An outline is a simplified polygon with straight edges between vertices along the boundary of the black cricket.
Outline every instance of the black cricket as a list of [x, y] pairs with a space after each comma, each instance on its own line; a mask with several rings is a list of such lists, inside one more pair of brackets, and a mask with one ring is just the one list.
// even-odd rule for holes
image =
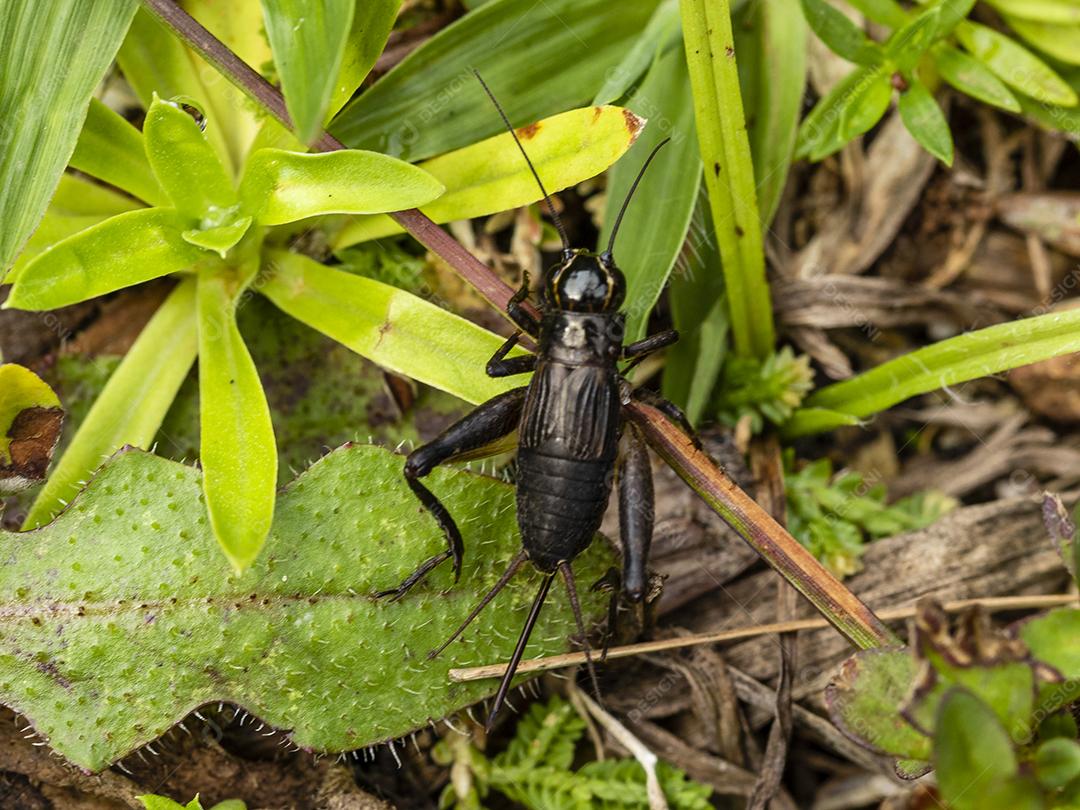
[[[443, 529], [448, 549], [426, 560], [395, 589], [377, 594], [399, 599], [447, 558], [453, 561], [456, 583], [460, 575], [465, 544], [451, 514], [420, 480], [439, 465], [482, 448], [518, 430], [517, 515], [523, 546], [500, 579], [448, 640], [430, 655], [434, 657], [453, 642], [528, 560], [544, 575], [487, 720], [490, 728], [502, 704], [556, 573], [563, 576], [587, 657], [590, 653], [570, 563], [589, 546], [601, 522], [611, 491], [614, 471], [618, 481], [623, 562], [621, 590], [631, 603], [643, 600], [648, 580], [647, 565], [653, 527], [653, 487], [646, 445], [637, 428], [623, 421], [621, 407], [634, 398], [655, 406], [694, 436], [685, 416], [675, 405], [646, 390], [634, 390], [623, 374], [647, 355], [677, 342], [678, 334], [672, 329], [623, 346], [624, 316], [620, 311], [627, 285], [611, 251], [624, 212], [652, 158], [667, 141], [661, 142], [646, 159], [620, 210], [606, 250], [600, 253], [570, 248], [565, 231], [537, 173], [497, 100], [477, 73], [480, 82], [508, 127], [539, 185], [563, 242], [562, 259], [545, 272], [540, 291], [539, 320], [522, 305], [529, 293], [528, 276], [507, 305], [507, 314], [518, 328], [487, 363], [486, 372], [495, 378], [535, 372], [529, 384], [490, 399], [406, 458], [404, 474], [410, 488]], [[508, 357], [524, 332], [537, 342], [537, 354]], [[619, 361], [630, 361], [620, 372]], [[589, 671], [596, 685], [590, 658]]]

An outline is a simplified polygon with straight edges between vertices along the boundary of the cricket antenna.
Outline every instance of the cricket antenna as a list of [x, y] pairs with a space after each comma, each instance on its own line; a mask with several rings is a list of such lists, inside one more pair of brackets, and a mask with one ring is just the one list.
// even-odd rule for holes
[[521, 551], [511, 562], [507, 569], [496, 583], [481, 600], [463, 622], [443, 644], [428, 653], [428, 658], [433, 659], [443, 652], [471, 623], [492, 600], [510, 581], [526, 560], [525, 552]]
[[610, 236], [608, 244], [602, 256], [610, 258], [612, 256], [614, 243], [624, 215], [633, 196], [649, 165], [661, 148], [671, 141], [669, 136], [655, 146], [643, 164], [631, 186], [616, 218], [614, 226]]
[[598, 701], [601, 701], [599, 685], [584, 624], [581, 608], [571, 567], [569, 563], [565, 561], [559, 564], [559, 569], [563, 576], [567, 589], [569, 599], [577, 626], [582, 639], [583, 650], [585, 655], [587, 668], [594, 693]]
[[523, 655], [530, 635], [534, 627], [555, 575], [555, 573], [545, 575], [525, 622], [516, 647], [505, 671], [486, 723], [486, 728], [489, 733], [494, 727], [496, 717], [504, 702], [512, 680]]
[[544, 186], [537, 171], [528, 156], [504, 110], [476, 68], [472, 71], [498, 112], [524, 158], [544, 197], [548, 209], [562, 242], [564, 258], [571, 254], [571, 247], [565, 229], [549, 195]]

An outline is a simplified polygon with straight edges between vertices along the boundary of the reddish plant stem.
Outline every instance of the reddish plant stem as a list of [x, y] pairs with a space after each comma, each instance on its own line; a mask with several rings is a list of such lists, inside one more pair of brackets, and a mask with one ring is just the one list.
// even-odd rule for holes
[[[765, 560], [807, 598], [832, 625], [860, 649], [900, 643], [886, 625], [749, 496], [741, 490], [656, 409], [636, 403], [628, 405], [629, 416], [642, 427], [655, 450], [727, 523], [745, 539]], [[143, 0], [146, 8], [179, 37], [291, 131], [292, 127], [281, 93], [172, 0]], [[514, 290], [418, 209], [390, 214], [411, 235], [446, 262], [503, 313]], [[312, 147], [320, 152], [347, 148], [327, 132], [322, 134]]]

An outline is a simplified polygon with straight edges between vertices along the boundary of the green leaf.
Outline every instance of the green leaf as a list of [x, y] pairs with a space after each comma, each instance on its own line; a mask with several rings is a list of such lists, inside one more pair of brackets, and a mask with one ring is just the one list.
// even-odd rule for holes
[[957, 25], [967, 17], [974, 7], [976, 0], [938, 0], [934, 7], [939, 13], [939, 19], [933, 40], [937, 41], [953, 33]]
[[826, 0], [801, 0], [803, 11], [807, 22], [818, 38], [833, 52], [850, 62], [865, 65], [879, 65], [882, 61], [883, 56], [881, 47], [869, 39], [845, 14], [834, 7]]
[[61, 3], [44, 5], [34, 0], [5, 0], [0, 8], [0, 107], [0, 220], [0, 276], [4, 275], [42, 217], [58, 181], [74, 149], [91, 95], [108, 68], [137, 6], [136, 0], [118, 0], [106, 3]]
[[182, 238], [188, 243], [207, 250], [214, 250], [222, 257], [244, 237], [253, 221], [251, 216], [242, 216], [229, 224], [202, 229], [193, 229], [182, 232]]
[[[886, 56], [895, 63], [900, 70], [907, 71], [914, 67], [942, 30], [948, 25], [939, 7], [932, 7], [922, 13], [905, 26], [896, 31], [886, 44]], [[958, 3], [953, 0], [949, 0], [950, 5], [960, 7], [973, 5], [974, 0], [964, 0]]]
[[849, 0], [849, 4], [872, 21], [893, 28], [899, 28], [905, 25], [909, 19], [906, 11], [894, 0]]
[[357, 150], [346, 150], [317, 154], [305, 154], [276, 149], [260, 149], [249, 158], [241, 186], [242, 209], [263, 225], [277, 225], [323, 214], [338, 213], [368, 214], [410, 209], [427, 203], [444, 193], [443, 184], [423, 170], [386, 155]]
[[1050, 23], [1073, 24], [1080, 23], [1080, 3], [1075, 0], [986, 0], [986, 2], [1004, 15], [1033, 21]]
[[345, 107], [330, 127], [334, 135], [351, 147], [369, 149], [414, 161], [474, 143], [503, 129], [501, 121], [470, 71], [477, 69], [497, 94], [512, 122], [532, 122], [589, 103], [605, 79], [606, 71], [618, 64], [647, 23], [659, 0], [614, 4], [606, 0], [493, 0], [449, 25], [409, 55], [385, 77]]
[[621, 99], [629, 93], [655, 62], [662, 50], [666, 49], [679, 35], [679, 17], [678, 0], [662, 0], [655, 10], [644, 30], [634, 41], [620, 62], [608, 71], [604, 82], [593, 98], [592, 104], [596, 106], [608, 105]]
[[685, 0], [681, 5], [685, 50], [693, 94], [696, 126], [715, 232], [719, 246], [730, 310], [734, 349], [737, 354], [764, 358], [772, 351], [775, 337], [770, 293], [766, 279], [761, 217], [758, 208], [752, 160], [740, 90], [731, 20], [726, 3], [713, 4], [702, 0]]
[[154, 795], [141, 795], [136, 798], [142, 802], [146, 810], [203, 810], [197, 796], [186, 807], [166, 797]]
[[939, 73], [946, 82], [958, 90], [978, 100], [1011, 112], [1019, 113], [1021, 109], [1020, 104], [1012, 93], [990, 70], [977, 60], [952, 46], [940, 45], [934, 51], [935, 64]]
[[29, 530], [47, 523], [78, 491], [81, 486], [106, 458], [126, 446], [149, 448], [180, 386], [194, 362], [196, 353], [196, 335], [194, 279], [182, 282], [169, 296], [141, 333], [93, 405], [35, 501], [23, 526]]
[[50, 460], [59, 437], [64, 414], [58, 398], [49, 386], [32, 372], [22, 366], [11, 364], [0, 364], [0, 495], [7, 495], [23, 489], [44, 478]]
[[879, 753], [919, 760], [928, 760], [931, 755], [931, 739], [911, 726], [899, 711], [916, 675], [916, 663], [909, 650], [901, 649], [862, 650], [846, 660], [826, 689], [825, 695], [830, 715], [841, 731], [861, 745]]
[[786, 184], [797, 135], [807, 74], [807, 25], [800, 11], [798, 0], [773, 0], [773, 2], [747, 4], [734, 22], [735, 48], [739, 56], [739, 75], [746, 116], [762, 223], [766, 227], [772, 222]]
[[868, 131], [882, 119], [890, 104], [893, 91], [890, 74], [879, 68], [875, 68], [866, 81], [856, 85], [854, 92], [841, 109], [840, 124], [840, 135], [845, 143]]
[[155, 94], [163, 98], [185, 98], [198, 99], [206, 106], [205, 135], [219, 157], [227, 165], [230, 175], [236, 170], [225, 133], [228, 123], [213, 106], [211, 93], [206, 84], [229, 84], [213, 69], [198, 61], [206, 69], [202, 73], [196, 66], [196, 58], [183, 43], [144, 9], [140, 8], [133, 19], [127, 36], [117, 55], [117, 61], [121, 70], [145, 109], [149, 109], [154, 99]]
[[56, 190], [44, 217], [9, 272], [4, 283], [14, 283], [20, 272], [30, 261], [55, 244], [88, 228], [104, 221], [112, 216], [139, 208], [139, 204], [125, 195], [119, 194], [84, 177], [66, 172], [61, 178]]
[[[420, 209], [436, 223], [482, 216], [528, 204], [542, 198], [539, 187], [509, 132], [423, 162], [413, 171], [423, 171], [447, 191]], [[591, 107], [562, 113], [518, 130], [518, 135], [550, 194], [600, 174], [627, 153], [646, 123], [628, 111], [617, 107]], [[401, 232], [402, 228], [387, 215], [358, 218], [346, 225], [334, 240], [335, 250], [360, 242]]]
[[814, 107], [801, 123], [796, 144], [795, 157], [818, 161], [840, 150], [849, 140], [843, 136], [841, 125], [845, 109], [864, 87], [880, 79], [881, 73], [876, 67], [858, 67], [837, 83]]
[[[1061, 355], [1080, 351], [1080, 311], [1067, 310], [988, 327], [939, 342], [899, 357], [853, 378], [820, 389], [807, 399], [806, 408], [823, 408], [844, 413], [857, 418], [865, 418], [913, 396]], [[816, 430], [797, 416], [785, 426], [785, 436], [794, 437]]]
[[1054, 790], [1062, 788], [1074, 780], [1080, 778], [1080, 745], [1077, 741], [1059, 737], [1047, 741], [1038, 747], [1035, 758], [1035, 767], [1038, 780], [1044, 787]]
[[146, 154], [155, 175], [179, 213], [208, 227], [215, 227], [226, 213], [235, 209], [238, 201], [232, 181], [199, 125], [189, 112], [181, 106], [182, 102], [161, 100], [156, 95], [147, 113], [144, 129]]
[[320, 131], [327, 114], [337, 81], [357, 4], [354, 0], [262, 0], [266, 30], [288, 111], [298, 138], [309, 144]]
[[1080, 24], [1065, 25], [1056, 22], [1036, 21], [1006, 15], [1005, 20], [1011, 28], [1025, 40], [1043, 52], [1067, 64], [1076, 65], [1080, 64]]
[[269, 410], [257, 371], [237, 327], [235, 317], [236, 307], [256, 268], [252, 266], [202, 270], [197, 280], [200, 408], [200, 458], [204, 472], [203, 485], [210, 522], [221, 547], [238, 573], [251, 565], [264, 544], [273, 519], [277, 471], [277, 452]]
[[643, 338], [653, 308], [667, 284], [668, 278], [683, 247], [701, 184], [702, 168], [694, 132], [694, 110], [685, 58], [681, 47], [674, 47], [658, 59], [627, 103], [630, 109], [647, 105], [658, 124], [648, 127], [622, 160], [610, 170], [602, 226], [598, 238], [598, 250], [606, 249], [619, 211], [646, 158], [662, 139], [670, 137], [672, 141], [659, 152], [642, 180], [624, 217], [613, 249], [616, 262], [627, 279], [626, 298], [622, 308], [626, 315], [625, 341]]
[[1077, 104], [1078, 98], [1075, 92], [1057, 73], [1031, 52], [1007, 36], [986, 26], [965, 20], [956, 27], [956, 34], [963, 47], [993, 71], [1005, 83], [1043, 103], [1071, 107]]
[[186, 243], [180, 236], [188, 221], [172, 209], [153, 208], [137, 210], [118, 215], [63, 240], [35, 258], [22, 269], [3, 307], [38, 311], [58, 308], [191, 267], [206, 256], [204, 252]]
[[523, 378], [491, 379], [483, 372], [487, 361], [504, 340], [498, 336], [416, 296], [392, 286], [330, 268], [301, 255], [278, 250], [268, 257], [269, 274], [260, 280], [258, 290], [288, 314], [387, 369], [402, 374], [477, 404], [524, 383]]
[[1027, 645], [1035, 659], [1048, 664], [1058, 670], [1068, 682], [1080, 678], [1080, 651], [1074, 641], [1080, 637], [1080, 610], [1073, 608], [1061, 608], [1024, 622], [1020, 627], [1020, 637]]
[[86, 119], [70, 161], [70, 166], [127, 192], [152, 205], [168, 205], [168, 199], [154, 175], [146, 156], [142, 134], [124, 118], [96, 99], [91, 99]]
[[[234, 702], [305, 749], [344, 752], [398, 738], [493, 694], [497, 682], [450, 683], [448, 669], [508, 659], [536, 589], [537, 573], [523, 570], [499, 596], [498, 604], [434, 661], [425, 654], [445, 640], [520, 550], [512, 485], [444, 467], [425, 479], [465, 530], [466, 554], [460, 586], [447, 565], [399, 602], [373, 600], [370, 594], [394, 585], [447, 542], [432, 517], [421, 512], [402, 475], [403, 457], [371, 446], [353, 446], [326, 455], [281, 494], [270, 539], [258, 561], [240, 577], [223, 570], [202, 502], [199, 470], [142, 453], [125, 453], [105, 466], [67, 512], [23, 541], [5, 534], [5, 565], [0, 568], [0, 701], [33, 719], [36, 730], [54, 749], [82, 768], [99, 770], [166, 731], [195, 707], [220, 700]], [[576, 625], [567, 600], [552, 600], [544, 609], [526, 653], [529, 657], [565, 652]], [[579, 583], [595, 582], [614, 560], [605, 543], [597, 542], [574, 563]], [[607, 598], [584, 587], [579, 595], [589, 624], [604, 616]]]
[[365, 79], [383, 51], [394, 24], [402, 0], [368, 0], [357, 4], [352, 19], [352, 24], [345, 47], [341, 66], [326, 119], [341, 109]]
[[941, 703], [935, 731], [934, 761], [942, 797], [956, 810], [985, 807], [995, 782], [1017, 773], [1017, 761], [1010, 738], [998, 719], [984, 703], [963, 688], [955, 687], [947, 692]]
[[898, 106], [905, 127], [928, 152], [948, 166], [952, 165], [954, 151], [953, 142], [947, 119], [931, 93], [922, 82], [912, 76], [907, 90], [901, 93]]

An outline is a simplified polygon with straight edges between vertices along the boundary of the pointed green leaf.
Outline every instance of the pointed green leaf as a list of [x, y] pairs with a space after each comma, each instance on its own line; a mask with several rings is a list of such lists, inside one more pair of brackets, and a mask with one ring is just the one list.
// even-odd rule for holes
[[4, 0], [0, 10], [0, 136], [0, 274], [4, 275], [46, 211], [48, 201], [74, 149], [91, 95], [107, 70], [136, 8], [136, 0], [117, 0], [105, 3], [41, 3], [34, 0]]
[[195, 360], [196, 348], [194, 280], [186, 279], [172, 292], [136, 340], [93, 405], [32, 506], [24, 527], [30, 529], [47, 523], [79, 490], [82, 485], [106, 458], [126, 446], [149, 448], [178, 390]]
[[1062, 62], [1073, 65], [1080, 65], [1080, 23], [1065, 25], [1056, 22], [1036, 21], [1006, 15], [1005, 20], [1012, 29], [1031, 45]]
[[1061, 608], [1026, 621], [1021, 625], [1020, 637], [1028, 646], [1034, 658], [1048, 664], [1058, 670], [1068, 682], [1080, 679], [1080, 650], [1074, 642], [1080, 637], [1080, 610], [1073, 608]]
[[385, 368], [407, 376], [476, 404], [524, 383], [525, 378], [491, 379], [483, 372], [487, 361], [503, 341], [500, 337], [410, 293], [376, 281], [330, 268], [297, 254], [277, 250], [269, 258], [270, 273], [260, 280], [259, 290], [283, 311]]
[[[887, 43], [885, 49], [887, 57], [895, 63], [898, 69], [905, 71], [911, 70], [939, 35], [939, 28], [943, 29], [946, 25], [939, 7], [932, 7], [924, 12], [894, 33]], [[973, 4], [974, 0], [965, 0], [954, 5], [960, 6]]]
[[46, 310], [68, 305], [191, 267], [207, 254], [182, 240], [181, 231], [187, 227], [187, 220], [171, 209], [141, 209], [118, 215], [63, 240], [35, 258], [22, 269], [4, 307], [28, 310]]
[[44, 217], [9, 272], [4, 283], [13, 283], [21, 271], [30, 261], [55, 244], [104, 221], [112, 216], [140, 208], [139, 204], [125, 195], [120, 194], [76, 174], [64, 173]]
[[952, 165], [954, 150], [951, 132], [945, 115], [928, 89], [919, 80], [912, 77], [907, 90], [901, 93], [898, 107], [906, 128], [928, 152], [948, 166]]
[[1011, 740], [998, 719], [988, 707], [970, 693], [958, 686], [949, 690], [942, 701], [935, 730], [934, 760], [942, 797], [956, 810], [986, 807], [996, 783], [1016, 773], [1017, 761]]
[[298, 138], [305, 143], [310, 143], [321, 130], [336, 84], [357, 3], [351, 0], [262, 0], [265, 26], [288, 111]]
[[237, 304], [256, 268], [223, 267], [201, 271], [198, 280], [198, 313], [200, 408], [200, 459], [203, 469], [203, 485], [211, 526], [226, 556], [239, 573], [252, 564], [264, 544], [272, 522], [276, 495], [277, 451], [269, 410], [258, 374], [234, 320]]
[[621, 61], [607, 72], [606, 79], [592, 100], [592, 104], [596, 106], [611, 104], [623, 98], [646, 73], [669, 41], [679, 36], [679, 15], [678, 0], [662, 0], [655, 10], [641, 34], [633, 43]]
[[146, 156], [142, 134], [124, 118], [96, 99], [92, 99], [75, 150], [70, 159], [70, 166], [127, 192], [152, 205], [168, 205], [168, 199], [154, 175]]
[[[482, 216], [531, 203], [543, 198], [537, 184], [510, 133], [505, 133], [423, 162], [417, 165], [447, 189], [444, 194], [420, 209], [436, 223]], [[632, 146], [645, 123], [627, 110], [616, 107], [594, 107], [565, 112], [518, 130], [523, 145], [550, 194], [598, 175], [617, 161]], [[402, 228], [387, 215], [358, 218], [347, 224], [334, 240], [336, 250], [363, 241], [402, 232]]]
[[1076, 105], [1078, 101], [1076, 93], [1058, 74], [1035, 55], [1009, 37], [989, 27], [965, 20], [956, 27], [956, 34], [963, 47], [993, 71], [1005, 83], [1041, 102], [1068, 107]]
[[207, 250], [214, 250], [224, 259], [227, 251], [236, 245], [247, 232], [252, 222], [252, 216], [242, 216], [229, 224], [200, 230], [196, 229], [184, 231], [181, 237], [188, 243]]
[[[353, 446], [328, 454], [282, 492], [267, 548], [253, 566], [240, 577], [227, 571], [207, 522], [198, 469], [135, 451], [109, 462], [58, 521], [24, 537], [0, 532], [6, 555], [0, 570], [0, 702], [24, 714], [54, 749], [82, 768], [99, 770], [170, 729], [198, 705], [231, 701], [307, 750], [349, 751], [399, 737], [492, 695], [498, 681], [450, 682], [449, 668], [507, 660], [536, 591], [538, 575], [528, 566], [500, 594], [497, 602], [435, 661], [425, 654], [445, 641], [520, 549], [511, 484], [445, 467], [424, 479], [461, 525], [467, 546], [460, 585], [445, 565], [400, 601], [373, 600], [373, 593], [393, 586], [447, 543], [435, 521], [420, 509], [402, 474], [404, 457], [372, 446]], [[565, 652], [576, 629], [568, 600], [552, 599], [544, 608], [525, 655], [531, 657]], [[588, 589], [615, 560], [605, 543], [596, 541], [574, 564], [585, 620], [591, 625], [605, 615], [607, 597]]]
[[1018, 113], [1022, 110], [1015, 96], [997, 76], [979, 61], [954, 47], [942, 44], [934, 52], [935, 64], [943, 79], [958, 90], [976, 99], [1008, 111]]
[[[626, 296], [623, 310], [626, 314], [625, 341], [633, 341], [643, 337], [651, 313], [663, 290], [684, 244], [702, 180], [702, 167], [694, 132], [694, 107], [684, 53], [681, 48], [672, 48], [655, 62], [627, 103], [628, 108], [649, 106], [650, 111], [662, 124], [648, 127], [623, 159], [612, 168], [609, 175], [603, 222], [597, 244], [599, 250], [606, 249], [619, 211], [646, 158], [661, 140], [670, 137], [672, 141], [659, 152], [642, 180], [622, 221], [614, 249], [615, 260], [627, 279]], [[649, 204], [662, 199], [664, 205]]]
[[842, 12], [833, 6], [826, 0], [801, 0], [805, 18], [817, 37], [836, 54], [850, 62], [865, 65], [877, 65], [881, 63], [883, 56], [881, 47], [872, 41]]
[[[997, 325], [954, 337], [901, 356], [853, 378], [820, 389], [805, 401], [806, 408], [825, 408], [860, 418], [868, 417], [910, 397], [958, 383], [986, 376], [1053, 357], [1080, 351], [1080, 310], [1067, 310]], [[790, 438], [812, 432], [816, 426], [789, 424], [784, 431]]]
[[164, 100], [155, 96], [146, 116], [144, 131], [146, 153], [155, 175], [180, 214], [208, 227], [215, 227], [222, 217], [237, 206], [237, 196], [232, 181], [198, 123], [179, 101]]
[[471, 144], [503, 130], [502, 122], [471, 71], [477, 69], [495, 92], [512, 122], [519, 126], [589, 103], [605, 80], [607, 70], [617, 65], [648, 22], [659, 0], [637, 0], [629, 4], [603, 0], [496, 0], [468, 13], [428, 40], [373, 86], [347, 105], [329, 127], [344, 144], [416, 161]]
[[1080, 24], [1080, 2], [1076, 0], [986, 0], [986, 2], [1004, 15], [1040, 22], [1068, 24]]
[[401, 5], [401, 0], [365, 0], [365, 2], [357, 3], [329, 109], [329, 113], [324, 120], [328, 119], [345, 105], [367, 76], [384, 49]]
[[367, 214], [403, 210], [421, 206], [440, 196], [444, 190], [443, 184], [422, 169], [385, 155], [357, 150], [346, 150], [317, 154], [306, 154], [274, 149], [260, 149], [249, 158], [241, 186], [241, 196], [244, 211], [253, 215], [260, 225], [277, 225], [323, 214], [340, 213]]
[[850, 0], [849, 4], [872, 21], [893, 28], [900, 28], [908, 22], [908, 14], [901, 5], [894, 0]]
[[939, 13], [939, 19], [936, 28], [936, 33], [932, 40], [939, 40], [952, 34], [958, 24], [970, 14], [977, 0], [938, 0], [933, 6]]
[[868, 79], [855, 87], [855, 91], [842, 108], [840, 119], [840, 133], [845, 143], [865, 133], [878, 123], [887, 111], [892, 98], [891, 76], [882, 69], [875, 69]]

